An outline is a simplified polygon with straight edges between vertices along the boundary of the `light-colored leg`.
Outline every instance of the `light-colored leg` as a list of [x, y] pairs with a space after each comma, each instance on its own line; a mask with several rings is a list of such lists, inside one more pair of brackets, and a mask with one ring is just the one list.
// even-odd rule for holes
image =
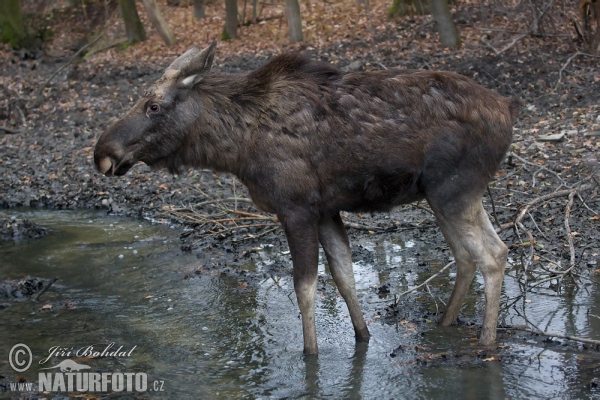
[[279, 216], [284, 228], [290, 249], [293, 263], [293, 280], [299, 308], [301, 313], [305, 354], [318, 354], [315, 318], [315, 300], [317, 284], [318, 260], [318, 243], [317, 218], [311, 218], [310, 214], [304, 213], [300, 211], [286, 216]]
[[447, 308], [440, 322], [441, 326], [447, 326], [453, 324], [456, 320], [476, 271], [477, 267], [466, 250], [461, 243], [454, 235], [452, 231], [444, 224], [440, 222], [439, 225], [446, 240], [449, 244], [453, 255], [455, 259], [457, 272], [455, 283]]
[[457, 263], [457, 279], [449, 302], [448, 309], [441, 322], [442, 325], [448, 325], [454, 322], [463, 303], [466, 293], [474, 275], [475, 269], [479, 267], [484, 279], [484, 289], [486, 302], [480, 341], [484, 345], [491, 345], [495, 341], [501, 291], [508, 252], [506, 245], [500, 240], [487, 216], [479, 200], [457, 213], [453, 213], [446, 211], [442, 208], [432, 205], [442, 231], [451, 248]]
[[326, 216], [321, 219], [319, 223], [319, 239], [325, 252], [332, 275], [339, 291], [347, 305], [355, 332], [356, 339], [360, 341], [368, 341], [370, 336], [356, 293], [350, 246], [343, 222], [338, 214], [332, 217]]

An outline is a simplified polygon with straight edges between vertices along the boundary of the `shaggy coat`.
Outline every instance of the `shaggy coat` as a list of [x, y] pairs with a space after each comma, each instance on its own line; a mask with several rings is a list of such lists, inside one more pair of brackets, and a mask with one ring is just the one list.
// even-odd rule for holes
[[139, 160], [155, 168], [165, 167], [174, 172], [187, 168], [210, 168], [235, 174], [248, 188], [253, 201], [263, 210], [277, 214], [282, 222], [291, 248], [296, 289], [302, 313], [306, 353], [317, 353], [314, 329], [314, 292], [319, 241], [325, 250], [336, 282], [349, 307], [357, 337], [364, 340], [369, 336], [356, 298], [346, 235], [339, 217], [339, 211], [386, 211], [398, 205], [424, 199], [429, 202], [452, 249], [458, 264], [457, 283], [442, 324], [454, 322], [476, 268], [480, 267], [486, 282], [486, 310], [481, 340], [485, 345], [494, 342], [500, 290], [507, 249], [496, 236], [481, 206], [481, 195], [499, 167], [511, 143], [513, 122], [518, 108], [517, 102], [482, 87], [466, 77], [450, 72], [393, 69], [382, 71], [344, 73], [333, 66], [295, 55], [279, 55], [259, 69], [243, 74], [229, 74], [210, 70], [215, 50], [215, 43], [204, 50], [191, 49], [167, 68], [164, 75], [147, 90], [130, 112], [101, 135], [94, 152], [97, 170], [107, 175], [123, 175]]

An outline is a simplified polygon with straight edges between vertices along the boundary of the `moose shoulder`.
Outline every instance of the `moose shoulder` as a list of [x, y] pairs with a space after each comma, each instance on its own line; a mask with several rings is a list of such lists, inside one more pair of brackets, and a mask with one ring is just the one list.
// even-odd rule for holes
[[318, 245], [323, 247], [335, 282], [348, 306], [357, 340], [368, 340], [369, 334], [356, 294], [349, 243], [339, 211], [386, 211], [400, 204], [427, 199], [458, 264], [456, 282], [441, 325], [449, 325], [455, 321], [477, 267], [484, 276], [486, 302], [480, 342], [488, 346], [495, 341], [500, 295], [508, 249], [497, 236], [482, 206], [482, 195], [509, 148], [517, 103], [454, 73], [396, 69], [383, 71], [344, 73], [332, 66], [294, 55], [282, 55], [274, 58], [260, 69], [244, 74], [228, 74], [211, 70], [216, 46], [215, 42], [202, 51], [194, 47], [173, 62], [124, 117], [109, 128], [98, 140], [94, 156], [97, 170], [108, 176], [124, 174], [140, 160], [153, 168], [167, 167], [172, 173], [184, 168], [211, 168], [236, 174], [248, 188], [253, 200], [260, 208], [277, 214], [285, 230], [293, 261], [294, 284], [302, 319], [305, 353], [317, 353], [314, 305], [317, 279]]

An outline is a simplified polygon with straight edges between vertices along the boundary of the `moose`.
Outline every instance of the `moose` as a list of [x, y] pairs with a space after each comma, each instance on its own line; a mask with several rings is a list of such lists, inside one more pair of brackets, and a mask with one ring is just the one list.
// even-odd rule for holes
[[455, 258], [457, 271], [454, 288], [440, 324], [446, 326], [455, 322], [477, 268], [484, 277], [485, 308], [479, 344], [490, 347], [495, 341], [501, 291], [508, 249], [498, 237], [482, 205], [482, 196], [508, 151], [519, 103], [456, 73], [399, 69], [347, 73], [329, 64], [314, 61], [297, 54], [279, 54], [255, 71], [232, 74], [211, 70], [217, 41], [202, 49], [194, 46], [174, 61], [144, 93], [128, 113], [107, 129], [98, 139], [93, 156], [97, 170], [107, 176], [121, 176], [140, 161], [155, 169], [166, 168], [174, 174], [185, 168], [207, 168], [236, 175], [247, 188], [254, 203], [263, 210], [277, 215], [287, 238], [293, 265], [293, 281], [301, 316], [305, 354], [318, 354], [315, 314], [319, 242], [323, 248], [336, 286], [347, 304], [357, 341], [369, 341], [370, 334], [356, 294], [349, 241], [339, 212], [379, 212], [422, 199], [427, 201]]

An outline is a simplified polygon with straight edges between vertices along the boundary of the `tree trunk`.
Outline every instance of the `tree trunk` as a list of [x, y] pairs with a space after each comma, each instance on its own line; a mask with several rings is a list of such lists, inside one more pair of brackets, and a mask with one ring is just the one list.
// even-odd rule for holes
[[299, 42], [303, 40], [302, 28], [302, 24], [299, 4], [297, 0], [285, 0], [285, 6], [287, 18], [289, 29], [290, 40], [292, 43]]
[[590, 39], [590, 44], [589, 53], [596, 55], [600, 55], [600, 0], [595, 0], [597, 1], [592, 1], [592, 15], [596, 22], [596, 27], [594, 35]]
[[234, 39], [237, 35], [238, 15], [237, 0], [225, 0], [226, 15], [224, 28], [222, 36], [222, 40], [227, 40]]
[[149, 18], [151, 22], [167, 46], [170, 46], [174, 44], [176, 40], [173, 32], [163, 17], [159, 10], [155, 0], [142, 0]]
[[20, 4], [20, 0], [0, 0], [0, 42], [9, 43], [13, 48], [25, 45], [27, 40], [27, 32], [24, 26], [22, 16]]
[[451, 12], [447, 0], [431, 0], [430, 2], [431, 12], [436, 22], [438, 31], [440, 37], [440, 41], [443, 47], [455, 47], [460, 46], [460, 39], [456, 28], [454, 24]]
[[125, 23], [126, 32], [128, 40], [130, 44], [137, 42], [146, 40], [146, 36], [144, 28], [139, 18], [135, 4], [135, 0], [119, 0], [121, 11], [122, 17]]
[[194, 0], [194, 15], [195, 19], [205, 18], [205, 0]]
[[258, 0], [253, 0], [252, 5], [252, 20], [251, 18], [252, 23], [256, 23], [258, 17], [257, 6]]

